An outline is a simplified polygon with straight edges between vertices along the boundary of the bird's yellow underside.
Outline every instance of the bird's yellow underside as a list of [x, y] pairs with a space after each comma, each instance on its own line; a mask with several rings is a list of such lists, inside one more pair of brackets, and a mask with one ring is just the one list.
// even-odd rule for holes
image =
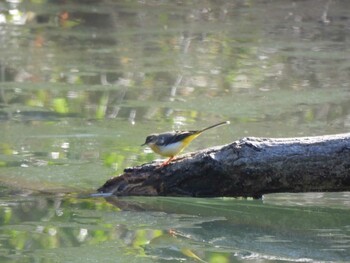
[[166, 145], [159, 146], [155, 144], [149, 144], [149, 145], [154, 152], [162, 156], [171, 157], [172, 157], [178, 154], [184, 150], [189, 144], [189, 143], [201, 134], [202, 133], [196, 133], [191, 135], [179, 142], [173, 143]]

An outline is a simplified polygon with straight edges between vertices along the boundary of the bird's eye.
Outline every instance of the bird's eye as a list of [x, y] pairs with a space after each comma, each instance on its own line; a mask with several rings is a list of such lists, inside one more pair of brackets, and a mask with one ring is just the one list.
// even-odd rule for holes
[[151, 135], [153, 136], [148, 136], [147, 138], [147, 142], [150, 143], [155, 141], [155, 136]]

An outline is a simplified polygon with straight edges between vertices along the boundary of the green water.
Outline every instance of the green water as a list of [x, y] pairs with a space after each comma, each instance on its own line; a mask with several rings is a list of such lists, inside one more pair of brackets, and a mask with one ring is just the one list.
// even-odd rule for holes
[[225, 120], [231, 121], [231, 125], [207, 132], [193, 142], [187, 152], [228, 143], [246, 136], [279, 137], [307, 136], [350, 132], [349, 20], [350, 2], [344, 1], [169, 1], [0, 1], [0, 262], [227, 262], [350, 261], [350, 193], [317, 193], [268, 195], [262, 200], [164, 198], [106, 198], [89, 196], [108, 179], [121, 173], [125, 167], [137, 165], [159, 158], [148, 149], [140, 147], [147, 134], [175, 129], [197, 129]]
[[261, 261], [265, 262], [284, 261], [347, 261], [349, 254], [350, 231], [349, 194], [325, 194], [273, 195], [261, 200], [176, 198], [167, 197], [157, 198], [111, 198], [106, 200], [101, 198], [87, 198], [64, 195], [49, 196], [5, 193], [1, 198], [1, 226], [0, 230], [1, 250], [0, 262], [82, 262], [153, 262], [202, 261], [211, 262]]

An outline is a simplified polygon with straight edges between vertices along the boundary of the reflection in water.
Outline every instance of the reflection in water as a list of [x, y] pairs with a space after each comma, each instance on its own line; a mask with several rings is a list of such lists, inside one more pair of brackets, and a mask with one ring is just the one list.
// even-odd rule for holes
[[82, 260], [95, 258], [104, 262], [111, 262], [111, 252], [118, 250], [118, 258], [124, 262], [131, 256], [139, 258], [140, 262], [156, 260], [171, 260], [180, 261], [189, 259], [212, 263], [215, 258], [221, 258], [222, 262], [261, 260], [297, 260], [302, 261], [319, 260], [346, 261], [350, 259], [350, 235], [348, 206], [339, 206], [339, 208], [324, 208], [319, 204], [308, 207], [287, 206], [281, 201], [274, 205], [254, 200], [221, 199], [171, 198], [108, 198], [108, 202], [100, 198], [87, 198], [81, 199], [71, 195], [43, 196], [28, 196], [20, 195], [5, 197], [9, 193], [3, 192], [0, 211], [2, 225], [0, 232], [2, 249], [0, 254], [1, 262], [10, 262], [14, 259], [30, 259], [35, 262], [46, 257], [49, 263], [59, 259], [66, 263], [78, 258]]
[[[192, 261], [220, 262], [262, 260], [330, 260], [349, 261], [349, 197], [345, 194], [278, 195], [265, 197], [264, 201], [151, 198], [124, 199], [78, 198], [62, 193], [87, 191], [92, 192], [111, 176], [119, 173], [126, 167], [151, 161], [157, 157], [139, 147], [147, 134], [175, 129], [196, 129], [224, 120], [231, 120], [230, 129], [209, 133], [191, 145], [189, 151], [230, 142], [245, 136], [286, 137], [348, 132], [350, 125], [348, 54], [349, 1], [312, 0], [306, 1], [166, 1], [2, 1], [0, 11], [0, 183], [22, 191], [9, 193], [6, 188], [0, 199], [0, 262], [48, 262], [101, 261], [108, 262], [123, 261]], [[52, 194], [48, 196], [28, 195], [39, 192]]]
[[[182, 4], [166, 1], [159, 5], [139, 2], [131, 7], [129, 1], [103, 2], [92, 6], [80, 3], [81, 10], [63, 4], [27, 5], [25, 9], [20, 3], [7, 3], [8, 16], [0, 28], [7, 37], [0, 39], [4, 52], [0, 65], [2, 82], [17, 83], [2, 88], [2, 99], [10, 105], [21, 103], [25, 107], [18, 112], [10, 107], [3, 113], [5, 118], [11, 120], [13, 112], [25, 119], [27, 112], [45, 118], [76, 115], [91, 119], [120, 118], [135, 123], [144, 120], [159, 120], [184, 118], [182, 124], [209, 119], [208, 123], [218, 118], [230, 117], [239, 123], [267, 121], [271, 118], [275, 121], [285, 121], [285, 115], [272, 116], [272, 111], [259, 114], [261, 108], [254, 105], [254, 100], [264, 100], [265, 105], [274, 95], [270, 91], [288, 90], [292, 91], [288, 96], [308, 90], [315, 92], [302, 95], [319, 102], [299, 101], [289, 104], [291, 108], [283, 108], [281, 102], [279, 113], [284, 113], [304, 125], [321, 117], [323, 121], [342, 118], [349, 113], [348, 95], [342, 107], [336, 106], [342, 96], [326, 101], [315, 100], [320, 88], [336, 90], [339, 95], [345, 91], [339, 88], [349, 88], [347, 69], [344, 9], [348, 8], [348, 3], [324, 1], [323, 6], [315, 1], [300, 3], [281, 2], [272, 4], [258, 1], [251, 5], [240, 1], [234, 1], [218, 4], [214, 1], [206, 1], [201, 4], [192, 3]], [[198, 97], [204, 97], [206, 109], [202, 109], [196, 102]], [[248, 93], [252, 96], [241, 102], [241, 95]], [[223, 111], [213, 110], [224, 103]], [[13, 27], [19, 20], [23, 21], [22, 26]], [[229, 102], [222, 101], [222, 97], [230, 97]], [[8, 34], [14, 28], [17, 34]], [[283, 94], [279, 94], [279, 100], [283, 100]], [[313, 2], [319, 7], [316, 11]]]
[[[127, 253], [128, 247], [134, 251], [133, 254], [138, 255], [138, 247], [142, 245], [149, 239], [162, 233], [161, 231], [152, 230], [138, 231], [132, 231], [126, 227], [126, 220], [123, 220], [123, 216], [115, 219], [109, 217], [113, 214], [118, 215], [119, 209], [110, 205], [102, 200], [77, 199], [74, 197], [65, 196], [57, 197], [33, 197], [13, 197], [9, 199], [2, 198], [1, 203], [1, 210], [2, 226], [0, 231], [2, 251], [0, 254], [1, 262], [11, 262], [15, 259], [21, 260], [26, 259], [37, 262], [46, 258], [49, 260], [44, 262], [57, 262], [56, 259], [62, 259], [62, 262], [70, 262], [77, 257], [81, 258], [84, 254], [84, 251], [80, 256], [79, 251], [70, 254], [71, 248], [89, 246], [93, 252], [99, 249], [95, 245], [106, 243], [113, 242], [115, 249], [120, 248], [120, 257]], [[87, 254], [86, 258], [93, 257], [93, 254]], [[110, 257], [106, 253], [105, 258]], [[65, 252], [67, 248], [67, 255]], [[57, 251], [58, 248], [62, 249]]]

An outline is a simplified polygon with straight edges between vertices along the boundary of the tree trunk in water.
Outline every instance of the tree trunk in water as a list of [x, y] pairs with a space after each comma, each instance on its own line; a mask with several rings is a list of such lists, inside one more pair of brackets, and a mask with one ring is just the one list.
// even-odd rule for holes
[[124, 173], [107, 181], [98, 191], [102, 193], [109, 193], [114, 195], [175, 196], [213, 197], [249, 197], [260, 198], [263, 194], [282, 192], [342, 191], [350, 191], [350, 134], [345, 134], [311, 137], [274, 139], [270, 138], [244, 138], [227, 145], [211, 148], [181, 156], [173, 161], [168, 166], [160, 167], [159, 162], [125, 169]]

